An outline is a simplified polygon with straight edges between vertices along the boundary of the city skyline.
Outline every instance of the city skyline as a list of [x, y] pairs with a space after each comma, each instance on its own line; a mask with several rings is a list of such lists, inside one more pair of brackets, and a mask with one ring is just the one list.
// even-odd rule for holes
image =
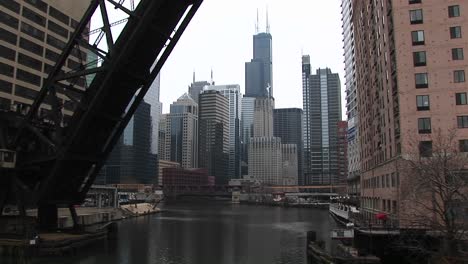
[[[273, 81], [275, 88], [275, 103], [277, 108], [302, 107], [302, 89], [300, 72], [301, 66], [301, 55], [310, 53], [312, 69], [328, 67], [333, 69], [344, 79], [344, 60], [343, 56], [340, 0], [326, 1], [300, 1], [293, 5], [265, 0], [228, 2], [207, 0], [203, 4], [177, 45], [161, 72], [161, 99], [164, 114], [168, 112], [169, 104], [186, 91], [188, 85], [192, 83], [194, 71], [197, 81], [210, 81], [212, 69], [214, 81], [218, 84], [226, 84], [235, 83], [240, 85], [242, 94], [245, 94], [245, 62], [251, 60], [253, 51], [252, 46], [253, 36], [256, 32], [257, 8], [259, 16], [259, 32], [266, 32], [266, 9], [268, 8], [268, 18], [273, 39], [273, 60], [274, 68]], [[211, 41], [200, 41], [205, 34]], [[321, 27], [307, 27], [316, 23], [320, 23]], [[345, 107], [343, 99], [342, 106], [344, 116]], [[342, 87], [342, 98], [345, 98], [344, 94], [344, 87]], [[321, 38], [320, 42], [315, 41], [317, 36]], [[228, 13], [221, 10], [230, 10]]]

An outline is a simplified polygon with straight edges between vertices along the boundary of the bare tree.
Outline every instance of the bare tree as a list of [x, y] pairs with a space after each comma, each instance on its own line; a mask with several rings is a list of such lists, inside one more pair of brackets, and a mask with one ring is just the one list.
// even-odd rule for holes
[[466, 238], [468, 226], [464, 209], [468, 204], [468, 153], [460, 152], [460, 145], [457, 139], [455, 130], [450, 130], [444, 133], [440, 130], [432, 135], [432, 141], [410, 143], [409, 148], [417, 151], [405, 156], [405, 161], [401, 171], [405, 176], [402, 182], [401, 193], [402, 207], [401, 218], [409, 227], [428, 230], [430, 234], [440, 237], [443, 245], [441, 253], [445, 256], [453, 256], [457, 254], [458, 242]]

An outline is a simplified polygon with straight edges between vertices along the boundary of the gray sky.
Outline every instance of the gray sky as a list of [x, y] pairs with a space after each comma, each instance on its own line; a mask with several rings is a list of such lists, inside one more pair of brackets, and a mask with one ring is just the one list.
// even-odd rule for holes
[[[274, 95], [276, 102], [276, 108], [295, 107], [302, 108], [301, 54], [307, 54], [311, 55], [311, 64], [313, 72], [319, 67], [328, 67], [339, 74], [344, 92], [344, 70], [342, 42], [341, 15], [340, 0], [292, 0], [288, 1], [270, 0], [205, 0], [181, 38], [161, 71], [161, 100], [164, 106], [163, 112], [167, 114], [170, 104], [186, 91], [192, 80], [193, 73], [195, 69], [197, 81], [205, 80], [209, 81], [212, 67], [216, 84], [239, 84], [243, 93], [245, 88], [244, 69], [245, 62], [252, 58], [252, 36], [255, 32], [255, 25], [258, 7], [261, 31], [265, 29], [265, 11], [268, 6], [270, 29], [273, 39], [273, 71]], [[345, 96], [342, 92], [342, 103]]]

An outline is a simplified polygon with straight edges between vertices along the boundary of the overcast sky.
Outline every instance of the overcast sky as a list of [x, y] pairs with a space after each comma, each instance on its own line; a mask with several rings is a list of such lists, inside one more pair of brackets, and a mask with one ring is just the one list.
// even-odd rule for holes
[[[313, 73], [319, 67], [328, 67], [340, 75], [343, 92], [344, 88], [344, 71], [340, 0], [292, 0], [288, 1], [268, 0], [205, 0], [181, 38], [161, 71], [161, 93], [160, 98], [164, 105], [163, 112], [168, 112], [169, 105], [185, 92], [192, 81], [193, 71], [196, 71], [196, 81], [209, 80], [213, 68], [215, 84], [240, 84], [243, 94], [245, 90], [245, 63], [252, 58], [252, 37], [255, 32], [256, 15], [258, 7], [260, 20], [260, 30], [265, 30], [266, 10], [268, 6], [270, 29], [273, 40], [273, 80], [276, 108], [297, 107], [302, 108], [301, 54], [307, 54], [311, 55], [311, 64]], [[342, 92], [342, 102], [344, 97]]]

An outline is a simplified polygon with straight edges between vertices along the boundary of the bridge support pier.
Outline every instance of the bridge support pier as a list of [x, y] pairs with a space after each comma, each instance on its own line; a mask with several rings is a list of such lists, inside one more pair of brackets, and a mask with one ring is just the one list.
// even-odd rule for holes
[[38, 224], [39, 230], [56, 230], [58, 226], [58, 210], [57, 205], [53, 204], [43, 204], [38, 206]]
[[80, 229], [80, 226], [78, 222], [78, 216], [76, 211], [76, 207], [75, 209], [74, 205], [70, 205], [69, 208], [70, 212], [73, 222], [73, 229], [78, 230]]

